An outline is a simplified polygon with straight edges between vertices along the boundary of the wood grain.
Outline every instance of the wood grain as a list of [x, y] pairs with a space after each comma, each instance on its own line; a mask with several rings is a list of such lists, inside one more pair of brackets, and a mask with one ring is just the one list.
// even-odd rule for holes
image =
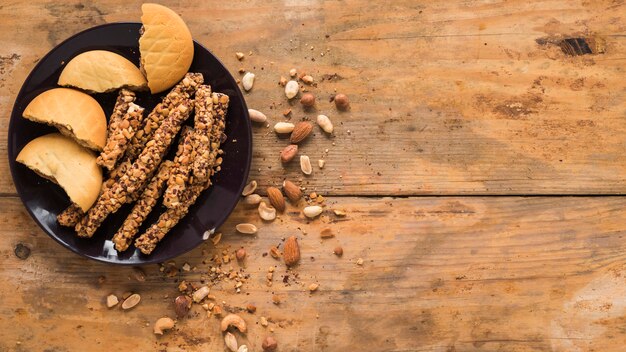
[[[320, 131], [300, 148], [315, 161], [325, 155], [326, 167], [303, 182], [328, 195], [511, 194], [623, 194], [626, 190], [626, 148], [623, 142], [626, 82], [623, 78], [626, 50], [625, 3], [610, 1], [454, 1], [450, 2], [414, 1], [387, 3], [350, 1], [290, 0], [286, 1], [233, 3], [179, 1], [168, 3], [184, 16], [195, 37], [219, 56], [237, 77], [240, 66], [257, 74], [255, 88], [245, 96], [249, 106], [264, 111], [272, 124], [283, 119], [282, 110], [292, 107], [292, 120], [315, 117], [319, 112], [329, 115], [336, 125], [334, 137], [327, 138]], [[0, 11], [0, 112], [0, 128], [6, 130], [11, 106], [21, 84], [36, 62], [53, 46], [74, 33], [100, 23], [139, 20], [139, 2], [114, 0], [99, 5], [70, 1], [63, 5], [53, 1], [5, 2]], [[277, 155], [287, 141], [278, 139], [270, 129], [256, 126], [252, 177], [264, 185], [279, 183], [284, 176], [303, 177], [295, 163], [283, 168]], [[311, 73], [320, 84], [311, 89], [318, 97], [317, 109], [307, 113], [294, 102], [288, 104], [277, 81], [293, 67]], [[539, 45], [537, 39], [587, 35], [602, 37], [606, 42], [605, 53], [570, 57], [554, 45]], [[339, 114], [328, 100], [336, 91], [350, 95], [352, 110]], [[8, 177], [0, 179], [0, 193], [15, 193]], [[0, 134], [0, 154], [6, 155], [6, 134]], [[241, 63], [235, 58], [235, 51], [252, 52]], [[7, 175], [6, 157], [1, 157], [0, 172]]]
[[[178, 268], [187, 262], [198, 270], [168, 278], [159, 273], [157, 265], [145, 267], [147, 278], [143, 283], [132, 279], [132, 268], [107, 266], [83, 259], [61, 248], [37, 228], [16, 198], [0, 198], [4, 215], [0, 229], [0, 254], [3, 258], [0, 292], [0, 350], [33, 351], [45, 343], [49, 351], [75, 351], [88, 345], [92, 351], [124, 350], [221, 351], [223, 347], [217, 318], [207, 318], [200, 306], [194, 306], [190, 319], [179, 320], [175, 329], [161, 338], [152, 335], [152, 324], [163, 315], [173, 316], [172, 300], [181, 279], [197, 283], [209, 267], [200, 261], [226, 249], [231, 252], [243, 245], [248, 253], [245, 272], [251, 275], [241, 294], [234, 293], [233, 282], [215, 285], [211, 292], [228, 307], [241, 307], [251, 302], [258, 306], [257, 314], [242, 313], [250, 328], [245, 341], [256, 352], [268, 332], [257, 323], [260, 316], [270, 317], [281, 351], [335, 351], [358, 350], [385, 351], [613, 351], [622, 349], [626, 336], [622, 328], [626, 311], [625, 258], [626, 198], [549, 197], [433, 198], [343, 198], [332, 199], [321, 219], [306, 221], [293, 206], [272, 224], [260, 224], [255, 209], [238, 208], [222, 228], [223, 238], [217, 249], [210, 243], [176, 260]], [[283, 264], [263, 254], [290, 234], [299, 237], [303, 261], [288, 274]], [[110, 292], [119, 295], [126, 291], [138, 292], [143, 300], [131, 312], [105, 308], [104, 299]], [[234, 225], [248, 220], [260, 226], [259, 236], [250, 237], [234, 233]], [[18, 242], [30, 246], [32, 255], [23, 262], [11, 253]], [[264, 285], [266, 269], [277, 264], [273, 288]], [[330, 226], [337, 237], [321, 241], [319, 232]], [[319, 282], [320, 290], [310, 295], [305, 289], [311, 282]], [[329, 209], [345, 209], [348, 217], [336, 218]], [[331, 253], [336, 244], [345, 248], [341, 259]], [[271, 303], [273, 293], [283, 298], [279, 307]], [[290, 276], [288, 285], [280, 281], [286, 273]], [[97, 284], [100, 275], [107, 277], [102, 285]], [[358, 258], [364, 259], [362, 268], [355, 264]]]

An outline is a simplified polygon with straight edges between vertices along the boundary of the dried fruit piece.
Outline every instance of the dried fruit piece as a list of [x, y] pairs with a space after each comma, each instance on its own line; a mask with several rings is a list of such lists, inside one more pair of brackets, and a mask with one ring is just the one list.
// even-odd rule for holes
[[328, 116], [324, 115], [318, 115], [316, 121], [317, 123], [324, 132], [329, 133], [329, 134], [333, 132], [334, 128], [332, 123]]
[[347, 109], [349, 105], [349, 101], [347, 96], [344, 94], [340, 94], [342, 93], [335, 95], [334, 100], [336, 106], [339, 110], [343, 110]]
[[238, 344], [236, 338], [232, 333], [228, 332], [227, 332], [224, 337], [224, 341], [227, 348], [232, 352], [237, 352], [238, 348]]
[[278, 210], [278, 211], [282, 212], [284, 211], [286, 206], [284, 198], [281, 192], [278, 188], [274, 187], [269, 187], [268, 186], [267, 191], [268, 198], [272, 206]]
[[257, 110], [253, 109], [248, 109], [250, 120], [254, 122], [262, 123], [266, 122], [267, 118], [267, 116], [261, 112]]
[[299, 143], [308, 137], [311, 132], [313, 127], [310, 123], [304, 121], [297, 123], [294, 127], [294, 128], [290, 137], [290, 142], [294, 144], [298, 144]]
[[154, 334], [163, 335], [163, 332], [170, 329], [174, 327], [175, 323], [171, 318], [167, 317], [163, 317], [159, 319], [155, 322], [154, 329]]
[[243, 333], [246, 333], [247, 329], [247, 326], [245, 321], [239, 315], [233, 314], [228, 314], [222, 319], [221, 324], [221, 328], [222, 332], [225, 332], [231, 326], [233, 326]]
[[323, 209], [321, 206], [314, 205], [316, 206], [308, 206], [303, 209], [303, 212], [305, 216], [312, 219], [318, 216], [322, 213]]
[[294, 80], [290, 80], [285, 86], [285, 94], [288, 99], [292, 99], [293, 98], [297, 95], [299, 90], [299, 86], [297, 82]]
[[300, 158], [300, 164], [301, 170], [304, 174], [309, 175], [312, 173], [312, 168], [309, 157], [305, 155], [301, 155]]
[[266, 337], [262, 344], [262, 347], [264, 351], [275, 351], [277, 348], [277, 342], [273, 337], [269, 336], [267, 337]]
[[262, 198], [260, 195], [256, 194], [250, 194], [244, 198], [244, 203], [248, 205], [256, 205], [260, 203], [262, 199]]
[[175, 312], [177, 316], [179, 319], [187, 315], [190, 309], [192, 304], [192, 300], [189, 296], [185, 295], [180, 295], [175, 298], [174, 303]]
[[257, 229], [255, 225], [247, 223], [244, 223], [236, 225], [236, 230], [241, 233], [244, 234], [249, 234], [251, 235], [256, 233], [257, 231]]
[[210, 292], [210, 288], [207, 286], [202, 286], [193, 293], [192, 296], [193, 301], [197, 303], [201, 302]]
[[135, 293], [127, 297], [122, 304], [122, 308], [125, 310], [131, 309], [132, 308], [139, 304], [141, 297], [140, 295]]
[[292, 182], [286, 179], [283, 183], [283, 190], [285, 194], [290, 201], [294, 203], [298, 201], [302, 196], [302, 192], [299, 187]]
[[247, 196], [251, 194], [256, 190], [257, 186], [257, 181], [253, 180], [252, 180], [245, 186], [242, 192], [243, 197], [244, 196]]
[[315, 105], [315, 100], [316, 100], [315, 96], [311, 93], [307, 93], [303, 94], [300, 100], [301, 105], [302, 105], [307, 108], [312, 107]]
[[295, 144], [291, 144], [284, 148], [280, 153], [281, 162], [286, 163], [292, 160], [296, 155], [298, 151], [298, 146]]
[[259, 214], [262, 219], [268, 221], [273, 221], [276, 217], [276, 210], [273, 206], [269, 206], [264, 202], [260, 202], [258, 209]]
[[292, 266], [298, 263], [300, 259], [300, 249], [297, 240], [296, 236], [292, 236], [286, 239], [284, 244], [283, 257], [284, 261], [287, 266]]
[[107, 307], [110, 308], [114, 307], [115, 306], [119, 303], [119, 299], [115, 295], [111, 294], [112, 295], [107, 296], [106, 301]]
[[248, 72], [243, 76], [242, 81], [243, 88], [247, 91], [251, 90], [252, 89], [255, 77], [255, 74], [251, 73], [252, 72]]
[[294, 124], [286, 122], [279, 122], [274, 125], [274, 131], [279, 134], [285, 134], [290, 133], [294, 130], [295, 126]]

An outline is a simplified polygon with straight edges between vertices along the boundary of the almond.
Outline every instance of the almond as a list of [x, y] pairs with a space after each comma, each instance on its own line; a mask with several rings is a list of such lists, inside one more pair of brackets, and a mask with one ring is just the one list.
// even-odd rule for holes
[[302, 197], [302, 192], [299, 187], [290, 181], [286, 179], [283, 183], [283, 190], [288, 199], [292, 202], [295, 203]]
[[267, 194], [271, 205], [279, 211], [282, 212], [285, 210], [285, 200], [281, 192], [278, 188], [274, 187], [268, 187], [267, 190]]
[[308, 137], [308, 136], [311, 132], [313, 127], [312, 124], [311, 124], [307, 122], [303, 121], [296, 124], [293, 131], [292, 131], [290, 139], [290, 142], [295, 144], [299, 143]]
[[295, 144], [291, 144], [284, 148], [280, 153], [281, 162], [286, 163], [292, 160], [296, 155], [298, 151], [298, 146]]
[[299, 246], [297, 242], [297, 238], [295, 236], [291, 236], [284, 242], [283, 257], [284, 261], [287, 266], [292, 266], [298, 263], [300, 259], [300, 251]]

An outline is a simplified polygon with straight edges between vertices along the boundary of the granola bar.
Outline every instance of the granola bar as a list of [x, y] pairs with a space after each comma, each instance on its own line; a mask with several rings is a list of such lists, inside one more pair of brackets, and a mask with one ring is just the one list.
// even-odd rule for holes
[[137, 131], [131, 140], [131, 142], [126, 152], [126, 157], [133, 160], [138, 156], [145, 147], [147, 142], [151, 139], [155, 132], [167, 117], [169, 113], [173, 111], [184, 102], [191, 98], [199, 85], [203, 83], [203, 77], [201, 73], [187, 73], [183, 79], [172, 89], [144, 120], [142, 128]]
[[124, 175], [108, 189], [100, 195], [85, 217], [76, 225], [75, 229], [79, 237], [91, 237], [109, 214], [114, 213], [125, 203], [130, 196], [142, 189], [144, 185], [158, 167], [173, 140], [180, 129], [182, 124], [189, 116], [193, 107], [188, 99], [183, 99], [178, 107], [172, 111], [155, 132], [152, 139], [146, 143], [146, 146]]
[[127, 111], [130, 103], [133, 103], [136, 99], [135, 93], [127, 89], [121, 89], [118, 94], [114, 108], [112, 113], [109, 119], [109, 123], [107, 132], [107, 136], [111, 136], [115, 134], [117, 126], [124, 115]]
[[192, 141], [195, 134], [195, 131], [190, 130], [186, 135], [181, 137], [181, 142], [180, 147], [174, 160], [174, 165], [171, 171], [170, 176], [167, 182], [167, 187], [164, 196], [163, 205], [169, 208], [179, 205], [179, 197], [186, 188], [186, 183], [188, 182], [190, 174], [193, 155], [193, 150]]
[[149, 183], [130, 213], [114, 236], [112, 240], [115, 244], [115, 248], [119, 252], [125, 251], [129, 246], [140, 227], [154, 207], [162, 193], [170, 173], [173, 162], [166, 160], [160, 166], [158, 171]]
[[216, 152], [219, 150], [218, 145], [220, 144], [225, 125], [225, 117], [229, 101], [229, 97], [221, 93], [214, 93], [210, 95], [202, 95], [200, 89], [196, 96], [195, 105], [196, 109], [200, 109], [201, 113], [196, 110], [195, 125], [196, 131], [194, 147], [196, 152], [196, 157], [192, 168], [194, 177], [201, 181], [206, 181], [210, 176], [208, 172], [208, 160], [212, 159], [211, 151]]
[[57, 216], [57, 220], [61, 226], [70, 227], [74, 227], [78, 222], [84, 215], [84, 213], [80, 207], [73, 203]]
[[96, 162], [99, 165], [105, 167], [109, 170], [113, 169], [118, 161], [123, 155], [129, 144], [130, 140], [137, 131], [143, 119], [144, 108], [141, 107], [133, 103], [129, 103], [128, 108], [123, 117], [115, 121], [111, 121], [109, 128], [112, 129], [112, 133], [108, 135], [106, 144]]

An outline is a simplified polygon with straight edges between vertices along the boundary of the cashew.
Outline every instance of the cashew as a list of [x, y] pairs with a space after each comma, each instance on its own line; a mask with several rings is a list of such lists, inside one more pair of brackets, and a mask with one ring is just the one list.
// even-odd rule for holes
[[154, 329], [154, 334], [163, 335], [164, 331], [167, 330], [171, 329], [175, 325], [175, 321], [168, 317], [163, 317], [159, 319], [155, 322]]
[[221, 322], [221, 329], [223, 332], [227, 330], [230, 326], [234, 326], [241, 332], [245, 334], [247, 330], [247, 326], [244, 320], [239, 316], [235, 314], [227, 314], [229, 315], [225, 316]]

